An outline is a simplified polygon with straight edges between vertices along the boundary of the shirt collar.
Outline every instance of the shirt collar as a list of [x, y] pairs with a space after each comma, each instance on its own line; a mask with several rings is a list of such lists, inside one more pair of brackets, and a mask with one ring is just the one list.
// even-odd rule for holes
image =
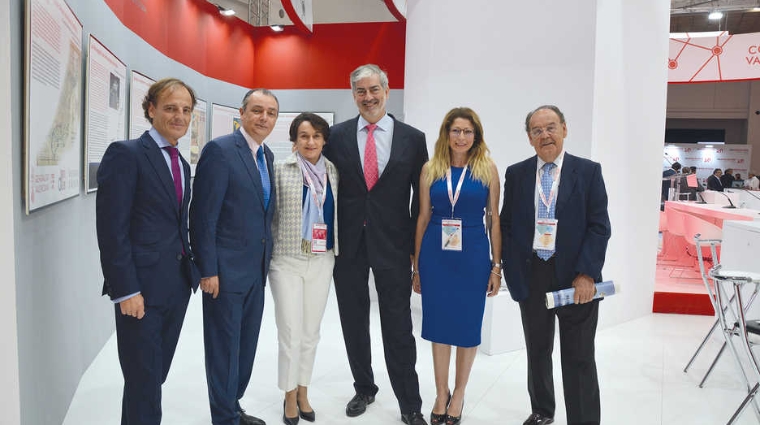
[[[561, 169], [564, 158], [564, 153], [565, 155], [564, 148], [553, 162], [558, 169]], [[541, 158], [537, 156], [537, 170], [539, 170], [547, 163], [541, 159]]]
[[152, 126], [148, 132], [149, 134], [153, 139], [156, 143], [159, 148], [162, 149], [169, 146], [173, 146], [153, 127]]
[[[389, 114], [386, 113], [376, 124], [379, 129], [383, 131], [389, 131], [393, 121]], [[363, 130], [366, 126], [370, 124], [369, 122], [360, 115], [358, 122], [358, 129], [359, 131]]]
[[252, 152], [256, 153], [258, 150], [262, 145], [262, 143], [259, 143], [248, 134], [242, 126], [240, 128], [241, 133], [243, 136]]

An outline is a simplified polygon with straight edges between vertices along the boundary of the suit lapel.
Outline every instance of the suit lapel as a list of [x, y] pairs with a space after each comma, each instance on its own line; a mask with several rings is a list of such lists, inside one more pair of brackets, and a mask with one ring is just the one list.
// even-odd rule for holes
[[536, 215], [535, 209], [536, 183], [535, 179], [537, 167], [537, 158], [535, 155], [531, 160], [527, 161], [526, 166], [527, 168], [520, 173], [521, 182], [520, 186], [522, 193], [517, 199], [524, 199], [529, 200], [528, 204], [530, 208], [530, 212], [529, 216], [531, 220], [534, 220]]
[[180, 159], [183, 167], [184, 173], [184, 187], [182, 203], [182, 211], [185, 211], [189, 203], [191, 195], [191, 172], [189, 164], [180, 153]]
[[399, 131], [399, 127], [395, 118], [389, 114], [389, 116], [394, 120], [394, 128], [392, 138], [391, 153], [390, 151], [389, 159], [383, 172], [379, 177], [378, 181], [385, 175], [399, 162], [400, 158], [404, 158], [404, 152], [409, 145], [409, 143], [405, 143], [406, 135], [403, 131]]
[[178, 215], [179, 213], [179, 206], [176, 197], [176, 193], [174, 188], [174, 184], [170, 169], [167, 166], [165, 158], [163, 154], [154, 140], [146, 131], [141, 138], [141, 142], [145, 150], [146, 155], [150, 163], [154, 169], [168, 198], [171, 202]]
[[366, 188], [366, 181], [364, 177], [363, 165], [361, 159], [358, 147], [358, 140], [357, 136], [358, 130], [358, 116], [350, 122], [347, 127], [347, 131], [349, 131], [349, 135], [346, 139], [347, 143], [344, 147], [350, 163], [354, 163], [356, 173], [365, 183], [364, 187]]
[[246, 170], [251, 178], [256, 193], [262, 205], [264, 205], [263, 194], [263, 189], [260, 175], [254, 160], [252, 152], [240, 130], [236, 130], [234, 134], [238, 154], [242, 161]]
[[555, 211], [555, 216], [557, 216], [570, 199], [577, 181], [576, 158], [569, 154], [565, 153], [561, 170], [560, 183], [558, 190], [558, 196]]

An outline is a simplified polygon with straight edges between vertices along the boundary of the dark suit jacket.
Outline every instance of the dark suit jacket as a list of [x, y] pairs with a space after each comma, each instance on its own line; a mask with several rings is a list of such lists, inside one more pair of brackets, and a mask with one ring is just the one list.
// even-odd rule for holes
[[220, 137], [206, 144], [196, 168], [194, 183], [194, 197], [190, 210], [190, 228], [191, 242], [202, 277], [219, 276], [220, 291], [233, 292], [247, 292], [254, 283], [265, 284], [273, 245], [271, 227], [276, 196], [274, 183], [273, 152], [263, 144], [271, 183], [269, 207], [265, 210], [261, 179], [253, 154], [239, 129], [231, 134]]
[[707, 184], [707, 189], [715, 191], [719, 191], [722, 192], [724, 188], [721, 182], [721, 180], [714, 175], [710, 175], [706, 180]]
[[[608, 240], [611, 233], [607, 207], [607, 196], [600, 164], [565, 153], [562, 167], [555, 212], [558, 224], [555, 248], [555, 271], [561, 289], [571, 287], [573, 279], [580, 273], [591, 276], [596, 283], [602, 280], [601, 271], [604, 264]], [[534, 257], [532, 249], [535, 223], [535, 197], [537, 156], [508, 167], [505, 175], [504, 202], [500, 216], [502, 235], [502, 257], [506, 281], [512, 297], [516, 302], [528, 298], [531, 263]]]
[[729, 174], [723, 174], [720, 178], [720, 182], [723, 188], [731, 188], [733, 183], [735, 179], [733, 175]]
[[[424, 133], [394, 118], [394, 128], [390, 156], [387, 165], [372, 190], [368, 193], [357, 143], [358, 117], [333, 126], [330, 131], [330, 137], [323, 153], [337, 168], [340, 176], [338, 205], [340, 260], [348, 260], [356, 255], [364, 229], [369, 260], [372, 267], [381, 269], [392, 268], [409, 261], [409, 256], [414, 253], [414, 234], [419, 207], [418, 188], [421, 170], [428, 157]], [[410, 213], [410, 199], [411, 189], [413, 193]]]
[[[181, 209], [178, 204], [171, 172], [158, 145], [147, 131], [138, 139], [116, 142], [109, 145], [99, 166], [97, 175], [98, 187], [96, 202], [96, 223], [101, 262], [104, 278], [103, 294], [108, 294], [111, 299], [117, 299], [140, 291], [147, 305], [166, 305], [177, 295], [186, 293], [190, 287], [197, 288], [198, 282], [189, 271], [192, 256], [188, 242], [188, 206], [190, 198], [190, 167], [184, 159], [180, 157], [184, 171], [185, 187]], [[183, 248], [186, 254], [182, 256]]]
[[[662, 183], [661, 200], [663, 202], [668, 200], [669, 189], [671, 188], [671, 184], [676, 177], [677, 172], [673, 168], [663, 171], [662, 175], [663, 179]], [[664, 179], [669, 178], [668, 181]], [[675, 187], [674, 183], [672, 186]]]

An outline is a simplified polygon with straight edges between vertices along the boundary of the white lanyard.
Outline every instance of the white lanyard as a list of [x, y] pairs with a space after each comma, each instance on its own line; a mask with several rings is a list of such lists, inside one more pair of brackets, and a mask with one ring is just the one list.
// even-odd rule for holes
[[[539, 197], [542, 203], [546, 206], [547, 210], [549, 210], [554, 197], [557, 191], [558, 182], [559, 180], [560, 168], [555, 165], [556, 171], [554, 175], [552, 175], [552, 184], [548, 198], [546, 196], [543, 191], [543, 188], [539, 176], [541, 172], [539, 168], [536, 174], [536, 183], [538, 190]], [[543, 172], [551, 172], [546, 170]]]
[[302, 171], [302, 173], [305, 177], [309, 188], [313, 198], [318, 208], [319, 215], [320, 221], [324, 222], [323, 213], [323, 207], [327, 194], [327, 172], [325, 172], [323, 183], [323, 191], [321, 199], [317, 197], [317, 192], [316, 192], [314, 183], [310, 175], [307, 171], [306, 167], [301, 158], [297, 156], [297, 160]]
[[447, 182], [448, 196], [452, 207], [451, 210], [451, 215], [453, 219], [454, 213], [454, 207], [458, 200], [461, 190], [464, 179], [468, 167], [466, 164], [459, 178], [455, 193], [452, 193], [452, 187], [451, 168], [450, 166], [446, 173]]

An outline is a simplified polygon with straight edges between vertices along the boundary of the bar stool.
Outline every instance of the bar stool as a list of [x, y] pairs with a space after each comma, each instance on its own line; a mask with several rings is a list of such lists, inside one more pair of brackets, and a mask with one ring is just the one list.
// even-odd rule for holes
[[[760, 274], [742, 271], [725, 270], [720, 265], [713, 267], [709, 272], [709, 276], [714, 280], [714, 289], [718, 308], [716, 311], [725, 341], [734, 358], [747, 389], [748, 393], [727, 423], [727, 425], [731, 425], [737, 420], [748, 404], [752, 403], [757, 417], [760, 422], [760, 408], [757, 403], [756, 396], [760, 387], [760, 365], [752, 350], [752, 344], [749, 340], [749, 333], [760, 335], [760, 320], [747, 321], [745, 314], [760, 284]], [[743, 365], [734, 341], [737, 336], [750, 365], [751, 380]], [[742, 290], [745, 284], [751, 284], [755, 287], [752, 294], [746, 303]], [[726, 295], [729, 285], [733, 287], [733, 298]], [[750, 383], [754, 381], [754, 385]]]

